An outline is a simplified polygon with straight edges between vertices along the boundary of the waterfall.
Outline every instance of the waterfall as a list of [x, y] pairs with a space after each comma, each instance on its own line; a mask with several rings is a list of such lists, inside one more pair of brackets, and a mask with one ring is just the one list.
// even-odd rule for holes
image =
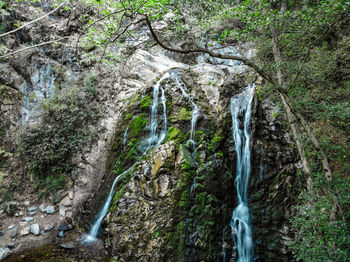
[[[169, 74], [165, 73], [153, 87], [153, 101], [151, 109], [151, 129], [150, 136], [147, 141], [148, 142], [148, 146], [145, 153], [152, 147], [156, 145], [160, 145], [164, 139], [166, 135], [167, 129], [166, 101], [165, 93], [164, 88], [160, 86], [162, 81], [169, 78]], [[136, 163], [133, 166], [123, 173], [116, 177], [113, 183], [112, 187], [106, 200], [102, 208], [99, 212], [95, 221], [88, 235], [84, 236], [82, 241], [86, 243], [95, 241], [102, 222], [107, 213], [114, 194], [114, 189], [117, 182], [126, 174], [133, 170]], [[163, 107], [163, 126], [161, 131], [159, 135], [157, 134], [158, 122], [157, 116], [158, 112], [159, 100], [159, 91], [161, 91], [160, 101]], [[123, 142], [123, 150], [125, 150], [126, 143], [127, 137], [128, 127], [124, 133]]]
[[[251, 167], [250, 136], [249, 127], [251, 116], [251, 107], [254, 91], [254, 85], [250, 85], [241, 93], [231, 98], [232, 129], [232, 133], [235, 143], [237, 158], [235, 185], [237, 191], [238, 205], [233, 212], [233, 213], [230, 223], [232, 230], [232, 237], [238, 252], [238, 262], [248, 262], [253, 260], [254, 254], [248, 202], [247, 190]], [[241, 123], [240, 117], [243, 119]]]
[[[164, 89], [160, 87], [162, 81], [163, 81], [168, 78], [169, 78], [169, 74], [165, 73], [158, 81], [153, 87], [153, 98], [151, 110], [151, 121], [150, 130], [151, 128], [150, 136], [147, 141], [148, 145], [145, 151], [145, 153], [152, 147], [155, 145], [160, 145], [163, 140], [164, 140], [166, 133], [167, 125], [166, 104], [166, 99]], [[157, 114], [158, 116], [159, 96], [159, 90], [161, 90], [161, 102], [163, 106], [163, 113], [164, 121], [163, 128], [159, 135], [157, 133], [158, 123], [158, 119]]]
[[125, 175], [133, 171], [135, 164], [126, 171], [116, 177], [113, 182], [112, 187], [104, 204], [102, 208], [99, 212], [93, 225], [90, 230], [89, 234], [83, 237], [82, 242], [92, 242], [96, 241], [97, 237], [101, 224], [109, 209], [109, 207], [114, 195], [114, 189], [117, 182]]
[[160, 133], [160, 134], [157, 145], [160, 145], [161, 143], [164, 139], [166, 135], [167, 129], [167, 124], [166, 105], [166, 101], [165, 92], [163, 88], [161, 86], [161, 101], [163, 108], [163, 127]]
[[123, 151], [125, 151], [126, 147], [127, 137], [129, 126], [128, 126], [124, 133], [123, 140], [122, 145], [123, 143]]
[[192, 107], [191, 126], [190, 134], [190, 138], [189, 142], [192, 144], [193, 148], [193, 152], [195, 152], [195, 142], [194, 135], [197, 121], [200, 114], [200, 111], [198, 107], [194, 102], [193, 98], [188, 94], [188, 92], [187, 88], [181, 79], [180, 74], [178, 71], [174, 71], [171, 75], [172, 79], [174, 80], [177, 85], [177, 86], [181, 91], [184, 97], [191, 103]]
[[[181, 79], [181, 76], [178, 70], [174, 70], [171, 75], [172, 80], [173, 79], [177, 86], [181, 91], [184, 97], [189, 101], [192, 106], [191, 123], [190, 138], [188, 142], [192, 145], [192, 154], [194, 161], [194, 162], [197, 166], [198, 164], [195, 159], [196, 144], [195, 141], [195, 130], [197, 121], [200, 114], [200, 111], [198, 107], [195, 103], [192, 97], [188, 94], [188, 90], [186, 86]], [[190, 193], [193, 194], [194, 191], [197, 186], [197, 184], [194, 177], [194, 179], [190, 189]]]

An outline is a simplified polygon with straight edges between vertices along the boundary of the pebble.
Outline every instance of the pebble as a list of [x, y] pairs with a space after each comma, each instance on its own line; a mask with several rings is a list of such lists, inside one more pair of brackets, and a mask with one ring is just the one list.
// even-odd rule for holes
[[11, 238], [15, 238], [18, 234], [18, 232], [17, 228], [13, 225], [12, 225], [8, 227], [11, 231]]
[[60, 231], [58, 235], [59, 237], [63, 238], [64, 236], [64, 232], [62, 231]]
[[30, 216], [35, 216], [36, 215], [36, 211], [32, 211], [30, 212], [29, 213]]
[[19, 226], [24, 227], [26, 225], [27, 225], [28, 222], [23, 221], [18, 223], [21, 225]]
[[37, 211], [38, 209], [38, 207], [31, 207], [29, 208], [28, 209], [29, 212]]
[[64, 224], [66, 223], [61, 223], [59, 226], [59, 231], [67, 231], [68, 229], [68, 227]]
[[21, 236], [25, 236], [29, 234], [30, 232], [30, 227], [27, 227], [25, 228], [20, 231], [20, 234]]
[[27, 222], [34, 221], [34, 218], [32, 217], [24, 217], [22, 220]]
[[40, 228], [38, 224], [32, 224], [30, 227], [30, 232], [34, 234], [35, 235], [40, 235]]
[[11, 249], [12, 249], [16, 246], [14, 242], [11, 242], [7, 244], [7, 247]]
[[3, 247], [1, 248], [0, 249], [0, 261], [2, 260], [11, 254], [11, 250], [7, 247]]
[[46, 206], [45, 212], [48, 214], [53, 214], [57, 211], [55, 211], [55, 207], [53, 206], [48, 206], [47, 208]]
[[43, 204], [42, 203], [39, 207], [39, 209], [42, 211], [40, 212], [45, 212], [45, 208]]
[[44, 228], [45, 233], [46, 232], [51, 231], [54, 227], [55, 226], [49, 225], [45, 225]]
[[62, 248], [69, 249], [73, 249], [74, 247], [74, 243], [72, 242], [67, 242], [69, 243], [64, 243], [60, 245]]

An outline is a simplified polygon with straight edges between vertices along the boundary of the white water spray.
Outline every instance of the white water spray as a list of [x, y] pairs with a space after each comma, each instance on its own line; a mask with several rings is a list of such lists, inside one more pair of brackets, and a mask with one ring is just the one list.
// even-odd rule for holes
[[[232, 129], [232, 133], [234, 138], [237, 157], [237, 161], [235, 185], [237, 190], [238, 204], [233, 213], [230, 223], [232, 230], [232, 237], [238, 252], [238, 262], [248, 262], [253, 261], [254, 254], [248, 202], [247, 190], [251, 167], [250, 136], [249, 127], [251, 116], [251, 107], [254, 91], [254, 85], [250, 85], [241, 93], [231, 98]], [[240, 117], [243, 116], [243, 121], [241, 122]]]
[[91, 229], [90, 230], [89, 234], [83, 237], [82, 242], [88, 243], [89, 242], [93, 242], [97, 240], [97, 237], [101, 224], [109, 209], [110, 204], [113, 198], [115, 192], [114, 191], [115, 186], [120, 179], [127, 174], [128, 174], [134, 170], [135, 164], [126, 171], [119, 175], [114, 179], [112, 187], [104, 204], [102, 208], [99, 212], [95, 221]]
[[172, 71], [171, 78], [173, 79], [177, 86], [181, 91], [184, 97], [190, 102], [192, 106], [192, 110], [191, 125], [190, 138], [189, 142], [192, 144], [193, 148], [193, 152], [195, 152], [195, 145], [196, 147], [194, 135], [197, 121], [200, 114], [200, 111], [198, 107], [195, 103], [192, 97], [188, 94], [188, 90], [186, 86], [181, 79], [180, 74], [178, 71], [174, 71], [173, 73]]
[[[150, 130], [151, 128], [150, 136], [148, 139], [148, 145], [145, 151], [145, 153], [151, 148], [156, 145], [160, 145], [163, 140], [164, 140], [166, 133], [167, 125], [166, 104], [166, 100], [165, 93], [163, 88], [161, 88], [161, 84], [165, 79], [169, 78], [169, 74], [165, 73], [158, 81], [153, 87], [153, 98], [151, 110], [151, 121]], [[157, 114], [158, 116], [159, 98], [159, 92], [161, 89], [161, 102], [163, 106], [163, 113], [164, 121], [163, 128], [160, 133], [159, 136], [157, 132], [158, 124], [158, 119]]]

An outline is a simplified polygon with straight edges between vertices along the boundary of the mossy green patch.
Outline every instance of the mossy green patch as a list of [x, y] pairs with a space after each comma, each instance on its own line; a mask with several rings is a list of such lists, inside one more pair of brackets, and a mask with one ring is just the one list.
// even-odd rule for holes
[[142, 129], [147, 123], [147, 119], [143, 118], [142, 116], [138, 115], [131, 121], [131, 127], [133, 134], [135, 137], [138, 136]]
[[222, 136], [222, 130], [220, 129], [216, 131], [213, 138], [210, 141], [208, 145], [208, 150], [214, 152], [215, 152], [216, 149], [220, 143], [224, 138], [224, 136]]
[[192, 115], [191, 111], [189, 111], [184, 107], [182, 107], [179, 112], [178, 117], [179, 120], [186, 120], [184, 121], [190, 120]]
[[140, 103], [140, 107], [142, 108], [146, 108], [149, 107], [152, 101], [152, 99], [149, 95], [145, 95], [142, 99]]
[[178, 204], [180, 208], [181, 207], [187, 208], [189, 205], [189, 200], [188, 202], [190, 190], [189, 189], [185, 189], [187, 190], [184, 190], [181, 194], [180, 200]]
[[170, 128], [169, 126], [166, 137], [164, 141], [166, 142], [171, 141], [177, 138], [178, 135], [181, 134], [181, 131], [177, 128], [173, 126], [171, 126]]

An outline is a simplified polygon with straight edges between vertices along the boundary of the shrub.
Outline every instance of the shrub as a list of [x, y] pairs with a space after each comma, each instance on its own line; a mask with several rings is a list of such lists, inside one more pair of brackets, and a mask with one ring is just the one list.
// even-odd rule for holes
[[79, 87], [75, 86], [71, 87], [66, 87], [58, 91], [52, 99], [45, 100], [38, 111], [39, 119], [36, 123], [24, 126], [19, 130], [17, 142], [22, 156], [26, 162], [29, 172], [50, 191], [62, 187], [63, 181], [62, 175], [67, 174], [73, 170], [72, 155], [82, 147], [91, 143], [94, 135], [88, 128], [90, 124], [97, 120], [100, 114], [97, 107], [96, 103], [94, 103], [95, 92], [89, 92], [93, 89], [92, 81], [84, 81], [90, 84], [87, 86]]

